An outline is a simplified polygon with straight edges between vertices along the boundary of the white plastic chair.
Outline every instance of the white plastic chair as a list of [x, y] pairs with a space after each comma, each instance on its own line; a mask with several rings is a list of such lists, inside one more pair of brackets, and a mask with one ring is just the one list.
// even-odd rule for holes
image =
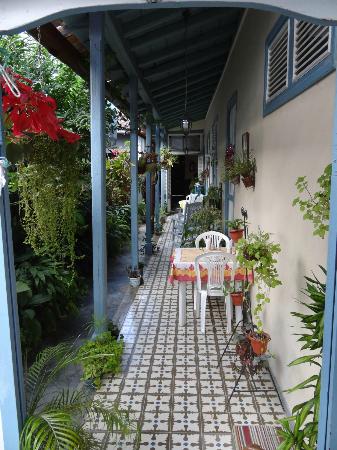
[[[204, 335], [205, 332], [206, 310], [207, 297], [224, 297], [223, 287], [225, 279], [225, 275], [224, 273], [226, 265], [231, 266], [231, 281], [234, 281], [236, 266], [236, 257], [230, 253], [218, 252], [210, 252], [198, 256], [195, 260], [196, 284], [198, 294], [197, 297], [196, 308], [197, 316], [200, 307], [201, 331]], [[227, 333], [231, 333], [232, 327], [232, 304], [230, 294], [228, 294], [225, 299], [225, 309], [227, 320]], [[202, 283], [200, 267], [207, 269], [208, 276], [207, 283]]]
[[217, 249], [219, 248], [222, 241], [225, 241], [225, 245], [228, 251], [229, 250], [230, 250], [232, 246], [232, 242], [230, 238], [224, 234], [216, 231], [208, 231], [201, 234], [196, 238], [195, 242], [195, 246], [196, 248], [200, 248], [200, 242], [203, 240], [206, 246], [206, 249]]
[[202, 202], [203, 200], [204, 195], [202, 194], [194, 194], [192, 193], [188, 195], [187, 194], [186, 199], [187, 203], [191, 204], [192, 203], [198, 202]]

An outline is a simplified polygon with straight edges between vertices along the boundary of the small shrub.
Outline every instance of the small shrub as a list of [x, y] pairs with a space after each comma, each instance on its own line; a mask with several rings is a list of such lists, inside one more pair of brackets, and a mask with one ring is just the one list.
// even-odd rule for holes
[[101, 386], [101, 378], [107, 373], [114, 375], [119, 373], [121, 369], [121, 363], [124, 345], [123, 340], [117, 340], [113, 337], [111, 332], [107, 331], [98, 336], [93, 340], [87, 341], [80, 349], [78, 355], [83, 368], [83, 380], [91, 380], [97, 389]]

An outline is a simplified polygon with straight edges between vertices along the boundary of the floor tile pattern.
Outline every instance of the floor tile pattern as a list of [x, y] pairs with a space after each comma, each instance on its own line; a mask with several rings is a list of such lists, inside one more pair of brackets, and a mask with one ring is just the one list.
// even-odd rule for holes
[[[227, 353], [218, 369], [218, 360], [227, 342], [223, 299], [212, 299], [208, 304], [205, 336], [200, 333], [200, 321], [193, 316], [192, 286], [187, 287], [187, 326], [179, 328], [177, 305], [178, 289], [167, 282], [169, 267], [169, 258], [172, 252], [171, 220], [169, 218], [158, 243], [159, 252], [151, 258], [144, 275], [145, 284], [139, 288], [137, 295], [128, 312], [121, 332], [126, 340], [122, 375], [112, 378], [106, 377], [97, 395], [110, 403], [114, 402], [129, 410], [142, 431], [136, 443], [133, 436], [125, 438], [107, 433], [102, 423], [92, 423], [91, 427], [106, 450], [147, 450], [232, 449], [232, 429], [235, 424], [274, 424], [285, 415], [271, 377], [267, 371], [256, 376], [256, 384], [263, 389], [271, 389], [266, 393], [235, 392], [229, 407], [227, 401], [238, 375], [232, 369], [232, 355]], [[251, 380], [244, 378], [240, 382], [239, 389], [246, 390], [251, 387]]]

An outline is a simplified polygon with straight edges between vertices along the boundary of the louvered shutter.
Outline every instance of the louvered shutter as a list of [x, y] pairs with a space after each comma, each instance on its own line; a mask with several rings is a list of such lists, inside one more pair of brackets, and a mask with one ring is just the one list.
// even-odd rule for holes
[[288, 63], [289, 41], [289, 20], [284, 25], [268, 47], [267, 81], [266, 101], [269, 101], [286, 89], [288, 85]]
[[318, 25], [308, 22], [299, 20], [295, 20], [294, 25], [294, 61], [293, 80], [297, 79], [307, 72], [325, 58], [331, 51], [331, 28], [327, 26]]

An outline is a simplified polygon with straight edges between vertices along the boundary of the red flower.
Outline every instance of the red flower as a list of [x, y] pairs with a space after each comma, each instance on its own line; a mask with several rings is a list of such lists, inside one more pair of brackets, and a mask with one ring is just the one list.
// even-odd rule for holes
[[15, 82], [21, 94], [20, 97], [16, 97], [11, 91], [3, 78], [0, 78], [0, 84], [3, 90], [3, 110], [6, 116], [6, 124], [12, 134], [12, 138], [20, 138], [25, 137], [27, 133], [40, 134], [46, 133], [52, 140], [64, 139], [69, 143], [74, 143], [80, 139], [80, 135], [64, 129], [60, 124], [61, 120], [56, 115], [56, 109], [57, 107], [55, 99], [41, 92], [32, 90], [32, 81], [17, 74], [11, 71], [11, 75], [15, 80]]

